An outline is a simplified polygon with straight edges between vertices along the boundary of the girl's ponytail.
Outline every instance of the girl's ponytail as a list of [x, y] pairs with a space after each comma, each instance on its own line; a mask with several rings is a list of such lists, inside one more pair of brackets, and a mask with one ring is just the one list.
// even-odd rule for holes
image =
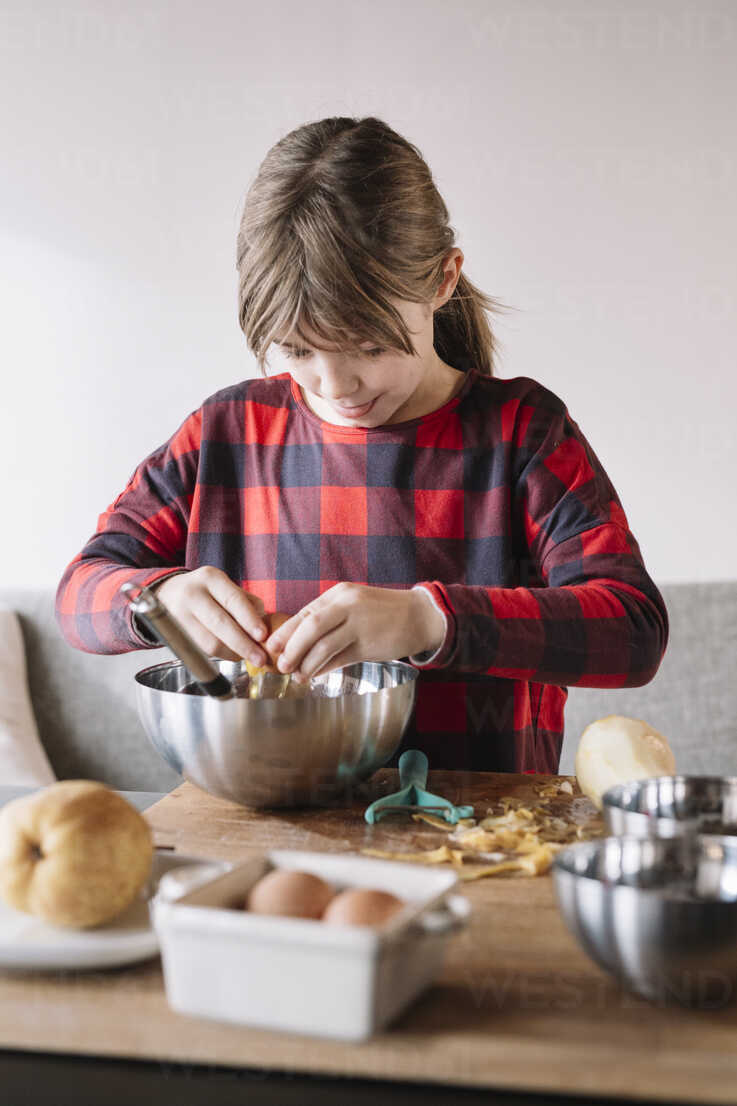
[[466, 371], [470, 368], [477, 368], [482, 374], [494, 376], [494, 360], [497, 349], [497, 342], [485, 313], [504, 310], [504, 305], [486, 295], [469, 280], [462, 271], [452, 297], [434, 314], [434, 346], [439, 356], [454, 367]]
[[[332, 117], [302, 126], [286, 135], [268, 152], [246, 197], [237, 241], [239, 323], [263, 373], [269, 345], [282, 333], [299, 333], [302, 322], [328, 343], [355, 350], [366, 340], [415, 354], [411, 336], [391, 299], [429, 304], [443, 281], [443, 263], [456, 241], [447, 208], [418, 149], [378, 118]], [[441, 359], [464, 372], [472, 367], [492, 377], [497, 344], [486, 313], [505, 311], [507, 306], [481, 292], [462, 272], [452, 296], [434, 315], [434, 346]]]

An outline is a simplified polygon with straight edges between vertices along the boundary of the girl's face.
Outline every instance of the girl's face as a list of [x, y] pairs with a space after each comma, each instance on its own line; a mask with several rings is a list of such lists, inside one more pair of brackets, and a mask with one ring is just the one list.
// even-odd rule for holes
[[362, 353], [358, 355], [318, 346], [314, 335], [308, 328], [302, 328], [309, 345], [297, 337], [284, 336], [275, 345], [279, 371], [287, 370], [300, 387], [306, 404], [324, 420], [337, 425], [369, 428], [406, 421], [428, 413], [440, 406], [449, 398], [463, 374], [454, 369], [439, 358], [433, 347], [433, 311], [426, 305], [394, 300], [394, 304], [400, 312], [411, 334], [417, 355], [411, 356], [402, 351], [381, 349], [368, 342], [362, 344]]

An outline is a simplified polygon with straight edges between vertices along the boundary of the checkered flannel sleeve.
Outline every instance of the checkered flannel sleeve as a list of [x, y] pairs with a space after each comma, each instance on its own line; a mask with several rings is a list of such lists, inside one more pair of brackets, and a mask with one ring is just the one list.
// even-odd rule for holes
[[665, 653], [669, 628], [665, 602], [645, 569], [638, 543], [629, 528], [621, 503], [604, 469], [562, 401], [545, 388], [542, 399], [529, 396], [520, 404], [514, 432], [516, 474], [511, 506], [524, 544], [522, 568], [534, 585], [509, 588], [469, 586], [431, 581], [422, 582], [447, 617], [446, 635], [438, 651], [420, 667], [443, 668], [557, 685], [609, 688], [643, 686], [653, 678]]
[[169, 441], [145, 459], [137, 468], [124, 490], [99, 518], [96, 532], [66, 569], [57, 590], [56, 615], [62, 634], [71, 645], [86, 652], [112, 654], [153, 646], [153, 642], [139, 634], [132, 620], [130, 607], [120, 593], [120, 587], [126, 580], [147, 586], [182, 569], [190, 514], [195, 490], [201, 431], [201, 415], [199, 411], [189, 416]]

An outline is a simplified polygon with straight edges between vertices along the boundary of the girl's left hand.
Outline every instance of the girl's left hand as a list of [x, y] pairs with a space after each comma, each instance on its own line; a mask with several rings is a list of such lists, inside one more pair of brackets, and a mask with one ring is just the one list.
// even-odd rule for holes
[[445, 634], [445, 619], [425, 590], [391, 589], [344, 582], [333, 586], [281, 625], [263, 644], [268, 653], [277, 658], [277, 667], [282, 672], [291, 672], [305, 680], [337, 667], [364, 660], [379, 661], [414, 655], [438, 648]]

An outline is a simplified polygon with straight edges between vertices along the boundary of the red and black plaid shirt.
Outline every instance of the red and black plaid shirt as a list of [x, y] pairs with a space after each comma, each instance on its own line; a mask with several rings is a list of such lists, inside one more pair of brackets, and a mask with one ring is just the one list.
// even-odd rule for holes
[[578, 426], [557, 395], [530, 378], [492, 379], [471, 370], [457, 395], [433, 413], [399, 424], [369, 429], [326, 424], [307, 407], [289, 374], [245, 381], [215, 394], [186, 419], [171, 439], [142, 462], [123, 491], [99, 520], [97, 531], [66, 570], [57, 593], [57, 619], [68, 642], [93, 653], [117, 653], [151, 646], [136, 631], [118, 588], [126, 579], [148, 584], [181, 567], [217, 566], [271, 609], [293, 613], [340, 580], [401, 589], [424, 583], [447, 616], [447, 633], [438, 653], [420, 668], [415, 711], [401, 746], [423, 748], [433, 768], [557, 772], [568, 685], [613, 688], [646, 684], [656, 673], [667, 644], [668, 622], [664, 601], [649, 575], [614, 488]]

